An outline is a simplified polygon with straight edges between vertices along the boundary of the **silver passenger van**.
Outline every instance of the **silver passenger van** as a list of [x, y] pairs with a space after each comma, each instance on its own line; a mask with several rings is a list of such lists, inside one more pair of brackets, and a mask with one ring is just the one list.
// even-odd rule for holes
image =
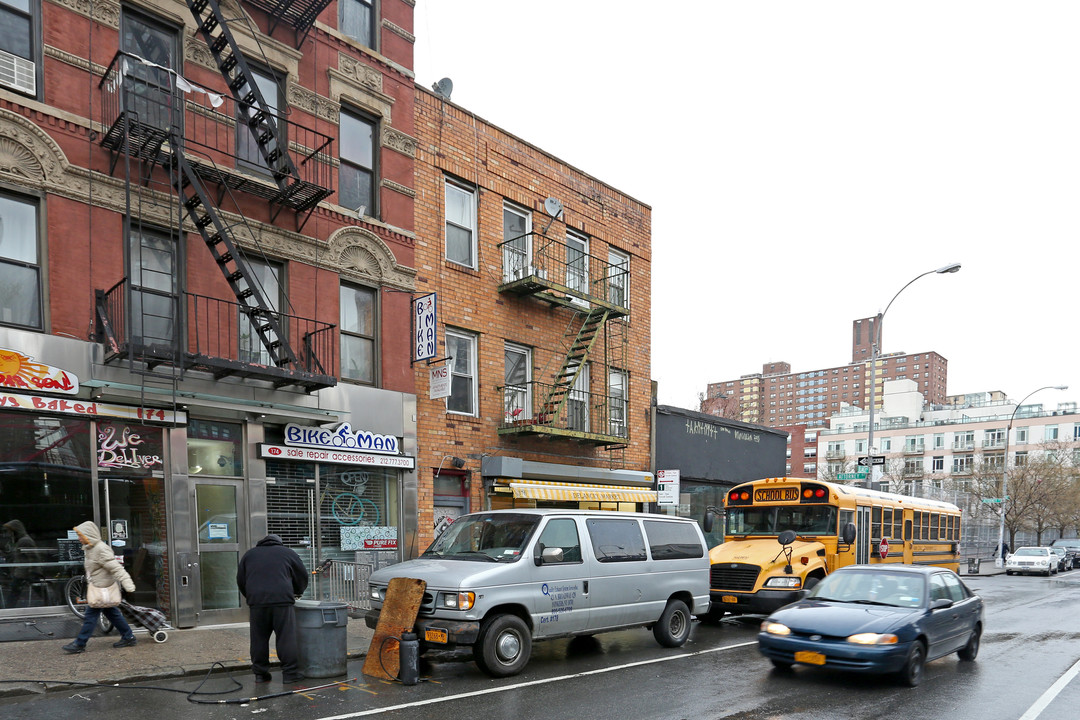
[[484, 672], [497, 677], [519, 674], [529, 660], [533, 640], [582, 635], [638, 626], [651, 627], [656, 640], [665, 647], [679, 647], [688, 639], [693, 615], [706, 613], [709, 606], [709, 560], [706, 542], [696, 521], [666, 515], [559, 509], [517, 509], [472, 513], [456, 519], [419, 558], [383, 568], [370, 576], [373, 609], [365, 616], [368, 627], [376, 627], [389, 581], [396, 577], [420, 579], [427, 585], [415, 627], [422, 650], [472, 645], [474, 661]]

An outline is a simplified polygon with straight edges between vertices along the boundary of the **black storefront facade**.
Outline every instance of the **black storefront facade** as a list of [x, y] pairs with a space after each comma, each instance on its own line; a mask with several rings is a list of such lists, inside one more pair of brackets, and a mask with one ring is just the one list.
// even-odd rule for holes
[[234, 582], [238, 557], [268, 532], [278, 532], [312, 569], [327, 558], [379, 565], [398, 560], [416, 536], [416, 406], [414, 395], [343, 383], [307, 393], [256, 382], [220, 380], [190, 372], [172, 388], [150, 386], [122, 363], [105, 363], [100, 344], [0, 328], [0, 620], [67, 612], [64, 591], [68, 578], [82, 572], [82, 551], [72, 529], [81, 521], [95, 520], [136, 582], [132, 603], [163, 609], [173, 626], [185, 627], [246, 620], [246, 610]]
[[[665, 504], [666, 494], [661, 492], [659, 511], [702, 520], [708, 506], [722, 507], [726, 490], [740, 483], [761, 478], [783, 476], [786, 468], [787, 432], [670, 406], [657, 405], [654, 418], [654, 470], [662, 488], [664, 478], [677, 477], [677, 490], [670, 495], [672, 502]], [[717, 526], [707, 539], [712, 546], [722, 541], [722, 526]]]

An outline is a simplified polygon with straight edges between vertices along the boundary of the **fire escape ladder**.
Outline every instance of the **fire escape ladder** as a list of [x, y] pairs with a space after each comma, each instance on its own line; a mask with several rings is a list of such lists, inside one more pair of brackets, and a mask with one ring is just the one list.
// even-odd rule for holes
[[252, 327], [269, 354], [272, 364], [278, 367], [300, 368], [300, 363], [286, 339], [277, 317], [263, 296], [233, 240], [232, 230], [223, 220], [199, 176], [182, 152], [182, 138], [174, 134], [169, 140], [174, 150], [168, 162], [174, 166], [172, 176], [174, 185], [184, 209], [206, 243], [234, 294], [244, 315], [249, 318]]
[[218, 68], [237, 104], [238, 114], [249, 129], [281, 193], [278, 201], [283, 201], [303, 187], [301, 175], [293, 162], [273, 108], [267, 104], [216, 0], [187, 0], [187, 4], [197, 23], [198, 29], [208, 46]]
[[542, 424], [552, 423], [559, 416], [594, 345], [601, 329], [611, 313], [608, 309], [597, 307], [577, 313], [582, 317], [582, 322], [549, 391], [540, 406], [536, 421]]

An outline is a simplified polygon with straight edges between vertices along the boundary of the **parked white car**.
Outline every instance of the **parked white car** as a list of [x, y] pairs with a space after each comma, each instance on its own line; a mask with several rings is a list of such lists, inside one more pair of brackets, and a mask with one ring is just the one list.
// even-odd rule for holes
[[1038, 547], [1028, 546], [1019, 548], [1007, 558], [1005, 565], [1007, 575], [1018, 573], [1025, 574], [1029, 573], [1050, 576], [1057, 571], [1058, 557], [1047, 547]]

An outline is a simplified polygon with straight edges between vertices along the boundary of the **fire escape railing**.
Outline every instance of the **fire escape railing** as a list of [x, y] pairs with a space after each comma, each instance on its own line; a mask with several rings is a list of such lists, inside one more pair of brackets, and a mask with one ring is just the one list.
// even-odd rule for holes
[[556, 410], [545, 400], [558, 388], [555, 384], [536, 381], [502, 386], [497, 388], [503, 399], [504, 415], [498, 429], [501, 434], [525, 433], [571, 435], [603, 444], [625, 441], [629, 437], [627, 422], [627, 405], [626, 398], [574, 389]]
[[599, 257], [586, 253], [564, 242], [533, 232], [502, 242], [498, 246], [502, 256], [502, 281], [499, 290], [523, 294], [553, 292], [588, 303], [594, 303], [612, 310], [612, 317], [629, 315], [629, 268], [625, 265], [611, 263]]
[[293, 159], [298, 176], [283, 189], [276, 184], [271, 171], [240, 116], [239, 105], [232, 97], [187, 80], [179, 84], [188, 91], [180, 90], [174, 80], [171, 87], [162, 86], [139, 73], [144, 60], [128, 53], [118, 51], [100, 82], [102, 94], [101, 119], [103, 130], [102, 144], [108, 148], [158, 165], [168, 161], [161, 156], [172, 152], [165, 138], [171, 128], [178, 131], [186, 148], [207, 159], [192, 158], [193, 166], [204, 181], [261, 198], [276, 206], [289, 208], [301, 213], [310, 212], [321, 201], [333, 193], [335, 173], [331, 155], [333, 138], [289, 119], [281, 113], [272, 115]]
[[108, 289], [97, 291], [96, 321], [98, 340], [105, 344], [107, 355], [125, 357], [134, 352], [150, 364], [171, 362], [178, 357], [184, 368], [211, 372], [218, 378], [229, 376], [264, 378], [278, 386], [297, 385], [310, 389], [336, 385], [337, 334], [333, 332], [337, 325], [281, 312], [261, 311], [272, 314], [283, 335], [291, 339], [297, 355], [297, 367], [277, 368], [255, 333], [249, 308], [238, 303], [188, 292], [180, 293], [172, 303], [179, 315], [170, 319], [175, 330], [168, 341], [179, 345], [180, 353], [160, 339], [138, 329], [139, 322], [132, 297], [154, 291], [132, 287], [126, 277]]

